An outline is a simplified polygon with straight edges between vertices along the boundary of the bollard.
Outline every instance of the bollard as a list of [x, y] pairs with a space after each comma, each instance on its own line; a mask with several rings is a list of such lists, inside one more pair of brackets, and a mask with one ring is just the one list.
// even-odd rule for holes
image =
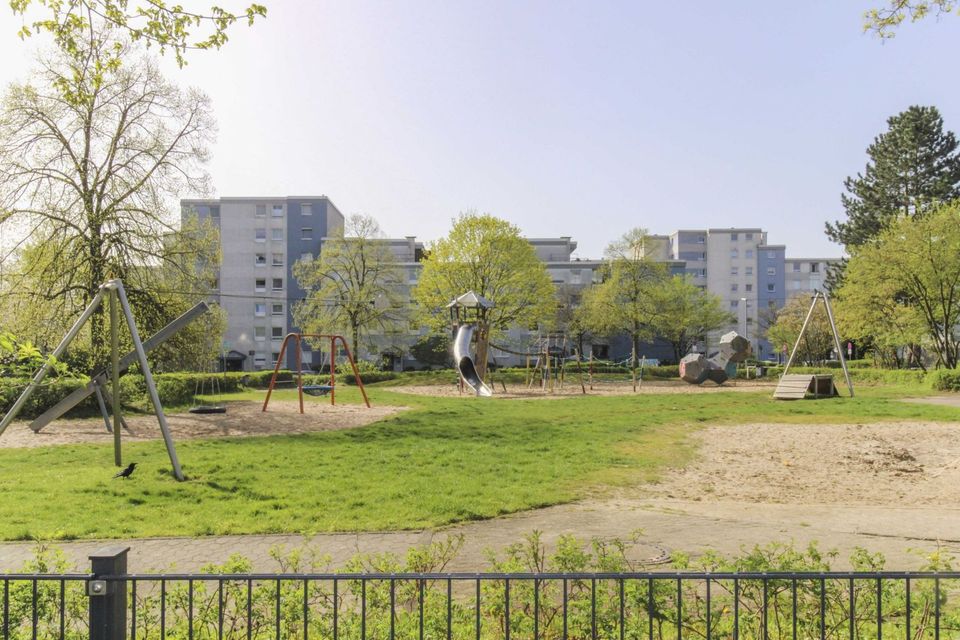
[[126, 614], [127, 606], [127, 590], [125, 581], [103, 580], [101, 576], [113, 576], [127, 574], [127, 554], [130, 547], [122, 546], [109, 546], [101, 549], [90, 555], [92, 577], [87, 584], [87, 593], [89, 597], [90, 640], [125, 640], [127, 636]]

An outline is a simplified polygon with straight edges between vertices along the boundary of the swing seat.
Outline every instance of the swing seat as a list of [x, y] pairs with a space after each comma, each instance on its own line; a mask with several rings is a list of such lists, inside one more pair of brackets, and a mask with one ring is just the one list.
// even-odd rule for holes
[[191, 407], [188, 411], [192, 414], [204, 415], [215, 414], [225, 414], [228, 409], [224, 406], [218, 406], [210, 405], [208, 406], [199, 406]]
[[319, 397], [325, 396], [335, 388], [330, 385], [304, 385], [302, 388], [303, 392], [309, 395]]

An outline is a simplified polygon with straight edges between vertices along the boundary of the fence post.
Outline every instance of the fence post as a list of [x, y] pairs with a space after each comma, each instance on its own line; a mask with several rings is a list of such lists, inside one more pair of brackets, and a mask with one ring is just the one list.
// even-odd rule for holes
[[127, 608], [127, 590], [125, 581], [105, 581], [101, 577], [127, 574], [127, 554], [130, 548], [122, 545], [105, 547], [90, 555], [92, 579], [88, 582], [90, 640], [125, 640], [127, 636], [126, 614]]

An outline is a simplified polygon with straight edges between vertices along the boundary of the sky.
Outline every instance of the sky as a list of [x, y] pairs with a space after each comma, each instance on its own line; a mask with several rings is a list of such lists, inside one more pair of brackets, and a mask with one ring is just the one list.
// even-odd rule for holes
[[[801, 2], [646, 2], [483, 1], [264, 0], [269, 16], [252, 28], [233, 26], [230, 43], [219, 52], [194, 52], [182, 71], [167, 57], [167, 74], [177, 82], [202, 88], [212, 99], [219, 128], [210, 169], [217, 196], [328, 195], [344, 214], [374, 215], [388, 235], [433, 239], [445, 234], [458, 212], [474, 210], [504, 217], [530, 237], [573, 236], [581, 258], [599, 257], [606, 244], [634, 226], [663, 234], [679, 228], [760, 227], [769, 231], [768, 242], [787, 245], [787, 257], [834, 257], [842, 252], [823, 235], [824, 222], [844, 217], [840, 200], [844, 178], [864, 169], [868, 144], [886, 128], [886, 119], [913, 104], [938, 106], [949, 130], [960, 131], [960, 88], [956, 68], [960, 46], [960, 16], [903, 26], [892, 41], [862, 32], [862, 11], [885, 0], [805, 0]], [[0, 8], [0, 85], [27, 78], [33, 49], [42, 38], [22, 42], [15, 36], [20, 24], [5, 6]], [[188, 8], [208, 6], [207, 0], [190, 0]], [[243, 2], [224, 0], [218, 4], [239, 9]]]

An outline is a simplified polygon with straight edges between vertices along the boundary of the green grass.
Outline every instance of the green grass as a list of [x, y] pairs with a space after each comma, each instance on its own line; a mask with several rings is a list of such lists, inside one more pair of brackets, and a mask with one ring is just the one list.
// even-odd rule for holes
[[[411, 409], [361, 429], [293, 436], [182, 441], [176, 445], [188, 480], [180, 484], [172, 478], [161, 441], [125, 444], [125, 459], [142, 465], [131, 481], [112, 480], [112, 448], [101, 444], [0, 450], [0, 539], [113, 537], [409, 529], [483, 518], [570, 501], [617, 487], [653, 479], [668, 466], [684, 463], [692, 453], [688, 435], [705, 425], [757, 422], [874, 422], [884, 420], [960, 421], [960, 409], [900, 402], [899, 397], [924, 393], [912, 387], [858, 388], [858, 398], [787, 403], [771, 401], [768, 392], [601, 397], [591, 396], [552, 400], [485, 401], [473, 398], [435, 398], [400, 394], [376, 386], [369, 390], [375, 403], [406, 405]], [[340, 387], [337, 401], [358, 402], [358, 390]], [[262, 399], [263, 392], [247, 392], [228, 399]], [[293, 399], [294, 393], [284, 390], [279, 397]]]

